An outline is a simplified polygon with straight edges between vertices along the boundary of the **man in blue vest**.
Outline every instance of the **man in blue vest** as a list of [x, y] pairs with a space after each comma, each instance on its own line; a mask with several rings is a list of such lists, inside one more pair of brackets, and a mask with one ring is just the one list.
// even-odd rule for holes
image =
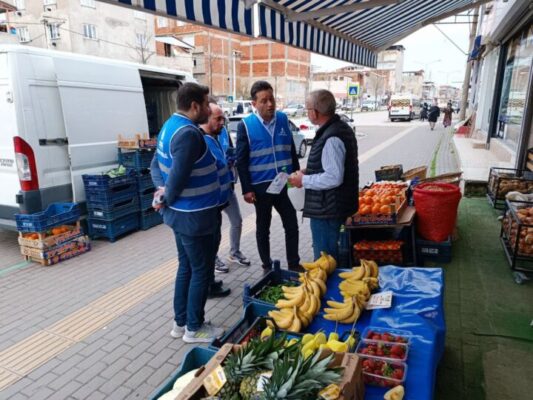
[[164, 201], [160, 208], [163, 215], [164, 222], [173, 229], [177, 245], [179, 266], [175, 282], [174, 303], [175, 318], [171, 335], [177, 338], [181, 336], [186, 343], [208, 343], [223, 334], [223, 329], [214, 327], [204, 320], [204, 309], [208, 294], [209, 287], [214, 275], [214, 260], [216, 253], [217, 225], [222, 189], [216, 159], [209, 149], [198, 125], [206, 122], [210, 114], [208, 99], [209, 88], [193, 83], [186, 83], [179, 88], [177, 95], [178, 111], [166, 121], [159, 134], [156, 155], [153, 160], [151, 173], [155, 186], [162, 187], [156, 194], [155, 199], [164, 193]]
[[[227, 179], [230, 183], [230, 189], [227, 195], [227, 202], [222, 209], [226, 214], [230, 223], [230, 250], [228, 260], [233, 263], [237, 263], [244, 266], [248, 266], [252, 263], [240, 252], [240, 242], [242, 230], [242, 218], [238, 201], [234, 191], [234, 186], [236, 181], [236, 177], [232, 167], [234, 162], [227, 156], [229, 147], [232, 147], [231, 139], [225, 128], [225, 117], [223, 112], [214, 99], [210, 99], [211, 114], [209, 120], [206, 124], [201, 125], [201, 129], [206, 133], [206, 141], [212, 152], [217, 158], [217, 162], [223, 163], [228, 169]], [[215, 273], [229, 273], [229, 268], [217, 255], [215, 262]], [[222, 222], [220, 215], [220, 226]], [[222, 178], [226, 181], [226, 176]]]
[[285, 232], [286, 253], [289, 270], [301, 270], [298, 252], [298, 228], [296, 212], [287, 194], [287, 188], [283, 189], [280, 194], [267, 194], [267, 189], [278, 173], [284, 171], [289, 174], [300, 168], [287, 116], [281, 112], [277, 111], [272, 87], [267, 81], [256, 81], [251, 88], [252, 104], [257, 111], [242, 120], [237, 129], [237, 166], [245, 202], [255, 205], [256, 213], [256, 237], [258, 249], [264, 271], [269, 271], [272, 264], [269, 239], [272, 213], [273, 206], [280, 215]]

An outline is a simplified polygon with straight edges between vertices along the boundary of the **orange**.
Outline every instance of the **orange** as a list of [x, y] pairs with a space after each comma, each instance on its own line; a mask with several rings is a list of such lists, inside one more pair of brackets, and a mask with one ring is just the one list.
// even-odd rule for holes
[[383, 214], [389, 214], [390, 212], [390, 207], [387, 205], [382, 205], [380, 208], [380, 213]]
[[380, 213], [381, 205], [378, 203], [376, 204], [372, 207], [372, 213], [374, 214], [378, 214]]

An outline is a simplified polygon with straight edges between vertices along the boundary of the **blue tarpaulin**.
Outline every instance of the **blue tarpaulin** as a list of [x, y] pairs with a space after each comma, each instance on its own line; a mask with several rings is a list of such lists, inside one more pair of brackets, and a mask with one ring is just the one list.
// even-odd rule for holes
[[[444, 280], [443, 270], [439, 268], [408, 268], [389, 266], [380, 267], [379, 279], [381, 291], [389, 290], [393, 292], [393, 306], [389, 309], [382, 309], [364, 312], [356, 325], [356, 329], [362, 333], [367, 326], [386, 327], [410, 331], [413, 335], [407, 362], [408, 369], [405, 387], [405, 400], [433, 400], [436, 370], [444, 350], [445, 334], [445, 326], [443, 302]], [[338, 284], [342, 281], [336, 272], [328, 279], [326, 299], [342, 300], [339, 293]], [[335, 330], [335, 323], [317, 316], [306, 331], [315, 332], [321, 329], [330, 332]], [[366, 391], [365, 400], [382, 400], [385, 389], [366, 385]], [[337, 332], [342, 335], [344, 330], [349, 330], [352, 326], [346, 325], [339, 325]]]

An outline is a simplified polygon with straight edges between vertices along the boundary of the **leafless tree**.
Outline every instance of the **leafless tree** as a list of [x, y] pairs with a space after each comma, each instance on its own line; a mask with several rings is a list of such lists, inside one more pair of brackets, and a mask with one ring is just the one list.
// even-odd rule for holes
[[134, 45], [129, 45], [135, 50], [136, 54], [135, 59], [141, 63], [146, 64], [151, 57], [156, 54], [151, 45], [154, 40], [154, 36], [153, 33], [149, 33], [146, 28], [145, 31], [141, 33], [136, 33], [136, 40]]

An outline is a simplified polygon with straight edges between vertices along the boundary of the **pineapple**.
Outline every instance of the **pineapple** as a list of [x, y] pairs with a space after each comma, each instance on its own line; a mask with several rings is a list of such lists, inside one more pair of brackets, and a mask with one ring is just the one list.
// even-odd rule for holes
[[270, 372], [268, 371], [261, 371], [252, 375], [245, 377], [241, 382], [239, 390], [240, 395], [243, 400], [257, 400], [260, 398], [260, 394], [257, 390], [258, 380], [263, 379], [261, 376]]
[[276, 400], [280, 399], [293, 400], [313, 400], [317, 398], [320, 390], [335, 382], [339, 381], [341, 377], [341, 368], [327, 368], [333, 357], [333, 354], [319, 361], [320, 351], [313, 356], [306, 359], [300, 352], [293, 354], [286, 354], [277, 364], [268, 383], [264, 384], [264, 391], [261, 396], [261, 400]]
[[[253, 376], [259, 371], [272, 370], [274, 365], [274, 361], [278, 359], [280, 354], [287, 353], [294, 353], [298, 350], [295, 345], [288, 348], [282, 347], [285, 340], [285, 334], [278, 339], [273, 335], [265, 340], [253, 339], [235, 353], [228, 356], [223, 366], [227, 381], [218, 394], [221, 400], [233, 400], [240, 399], [239, 391], [241, 383], [246, 377]], [[250, 393], [246, 389], [243, 393]]]

